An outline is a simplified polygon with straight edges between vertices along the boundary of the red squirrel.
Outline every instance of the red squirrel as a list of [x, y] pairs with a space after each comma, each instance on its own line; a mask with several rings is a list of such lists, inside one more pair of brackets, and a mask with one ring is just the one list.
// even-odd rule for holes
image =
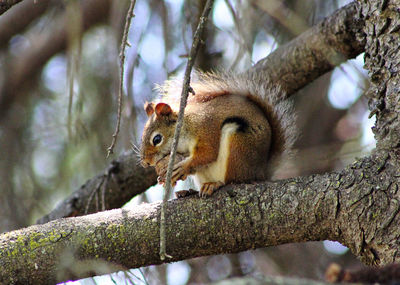
[[[294, 141], [296, 134], [294, 125], [295, 117], [292, 104], [286, 100], [278, 101], [279, 88], [266, 88], [267, 84], [256, 73], [236, 75], [225, 73], [199, 73], [191, 85], [194, 94], [189, 93], [187, 106], [185, 110], [182, 128], [177, 151], [185, 159], [175, 162], [171, 182], [174, 186], [178, 180], [185, 180], [187, 176], [192, 175], [200, 188], [200, 196], [210, 196], [216, 190], [225, 184], [266, 180], [271, 178], [281, 156], [290, 150]], [[166, 173], [165, 160], [168, 160], [178, 115], [179, 105], [180, 83], [175, 81], [169, 81], [159, 88], [162, 94], [160, 102], [146, 103], [144, 107], [148, 117], [142, 136], [141, 155], [142, 166], [155, 166], [159, 175], [159, 181], [164, 182]]]

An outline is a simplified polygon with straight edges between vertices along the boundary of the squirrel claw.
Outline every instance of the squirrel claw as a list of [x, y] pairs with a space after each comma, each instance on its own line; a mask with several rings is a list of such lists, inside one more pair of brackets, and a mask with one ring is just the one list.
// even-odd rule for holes
[[158, 184], [164, 184], [165, 182], [165, 176], [158, 176], [157, 179]]
[[182, 164], [178, 164], [174, 169], [172, 175], [171, 183], [174, 187], [175, 186], [177, 181], [180, 180], [184, 180], [187, 178], [188, 174], [183, 165]]
[[224, 185], [225, 184], [219, 181], [217, 182], [208, 182], [203, 184], [200, 190], [199, 195], [199, 196], [204, 198], [207, 197], [211, 196], [214, 192]]

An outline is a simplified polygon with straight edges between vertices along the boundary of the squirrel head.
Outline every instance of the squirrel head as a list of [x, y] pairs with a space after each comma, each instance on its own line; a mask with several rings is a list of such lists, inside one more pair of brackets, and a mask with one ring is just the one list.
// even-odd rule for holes
[[144, 167], [157, 165], [155, 164], [170, 153], [175, 127], [177, 120], [177, 115], [167, 103], [160, 103], [156, 104], [145, 102], [144, 108], [148, 116], [148, 120], [145, 125], [142, 137], [141, 150], [141, 162]]

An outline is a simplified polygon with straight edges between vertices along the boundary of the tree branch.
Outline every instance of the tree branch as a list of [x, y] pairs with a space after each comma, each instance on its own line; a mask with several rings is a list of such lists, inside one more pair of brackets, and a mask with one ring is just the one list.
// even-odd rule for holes
[[[98, 212], [103, 208], [108, 209], [120, 208], [128, 201], [135, 196], [140, 194], [156, 183], [156, 174], [153, 168], [145, 168], [139, 167], [136, 157], [133, 153], [127, 153], [112, 161], [104, 172], [90, 179], [72, 194], [58, 205], [52, 212], [38, 220], [37, 223], [42, 224], [60, 218], [78, 216]], [[93, 195], [103, 195], [104, 192], [104, 199], [92, 199]], [[96, 205], [95, 200], [104, 200], [106, 205]]]
[[[339, 173], [315, 175], [276, 182], [267, 182], [250, 185], [246, 184], [226, 186], [209, 199], [194, 197], [169, 201], [167, 205], [167, 244], [173, 262], [199, 256], [238, 252], [250, 249], [292, 242], [316, 241], [328, 239], [341, 241], [368, 264], [381, 264], [400, 261], [398, 238], [400, 231], [398, 225], [400, 221], [399, 208], [396, 202], [397, 189], [400, 185], [400, 177], [394, 177], [395, 170], [384, 157], [373, 156], [359, 160]], [[90, 264], [94, 259], [106, 261], [123, 268], [132, 268], [161, 263], [159, 252], [159, 237], [160, 203], [141, 205], [132, 210], [119, 209], [86, 216], [58, 220], [39, 226], [33, 226], [0, 235], [0, 283], [30, 283], [48, 284], [73, 278], [80, 278], [95, 275], [91, 267], [82, 273], [83, 264]], [[118, 270], [114, 266], [106, 269], [103, 273]], [[63, 261], [68, 252], [67, 264]], [[81, 271], [75, 271], [76, 265]]]
[[0, 2], [0, 15], [1, 15], [11, 8], [13, 6], [16, 4], [17, 4], [23, 0], [5, 0]]
[[323, 74], [331, 70], [341, 63], [358, 55], [364, 51], [365, 41], [365, 36], [362, 32], [362, 28], [364, 21], [359, 15], [358, 9], [359, 3], [355, 1], [343, 7], [336, 12], [291, 41], [276, 50], [267, 57], [259, 61], [250, 71], [258, 73], [263, 73], [265, 78], [275, 85], [278, 84], [282, 87], [284, 96], [290, 96], [303, 87]]

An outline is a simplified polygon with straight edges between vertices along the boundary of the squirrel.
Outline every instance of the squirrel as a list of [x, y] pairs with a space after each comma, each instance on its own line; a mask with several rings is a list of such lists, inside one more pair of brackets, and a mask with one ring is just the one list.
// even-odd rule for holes
[[[237, 75], [229, 73], [197, 73], [191, 85], [193, 92], [189, 94], [187, 105], [185, 109], [182, 128], [177, 150], [177, 157], [184, 158], [174, 164], [171, 183], [174, 187], [178, 180], [184, 180], [192, 174], [200, 189], [199, 194], [203, 197], [209, 196], [222, 186], [231, 183], [243, 183], [271, 179], [281, 156], [289, 153], [296, 137], [295, 126], [295, 117], [291, 100], [278, 100], [280, 89], [272, 84], [268, 84], [259, 74], [250, 72]], [[165, 182], [166, 170], [179, 110], [179, 97], [181, 83], [177, 81], [168, 81], [159, 88], [162, 95], [160, 102], [145, 103], [144, 108], [149, 118], [143, 130], [141, 149], [141, 162], [144, 167], [155, 166], [159, 176], [159, 183]]]

